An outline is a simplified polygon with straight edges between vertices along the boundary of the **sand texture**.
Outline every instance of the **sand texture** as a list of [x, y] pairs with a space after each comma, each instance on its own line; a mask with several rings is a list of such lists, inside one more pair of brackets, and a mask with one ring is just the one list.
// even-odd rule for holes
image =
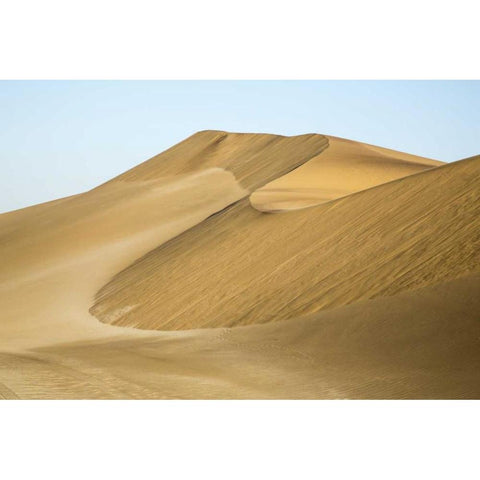
[[262, 212], [276, 212], [293, 210], [321, 204], [386, 182], [422, 171], [427, 168], [438, 167], [442, 162], [336, 137], [328, 136], [328, 149], [294, 171], [276, 179], [255, 191], [250, 198], [252, 206]]
[[[362, 300], [386, 296], [459, 277], [480, 270], [480, 156], [429, 170], [315, 207], [282, 214], [263, 214], [251, 208], [247, 199], [236, 203], [148, 254], [117, 275], [98, 294], [91, 312], [104, 322], [149, 329], [186, 329], [210, 327], [228, 327], [283, 320]], [[132, 309], [120, 316], [116, 312], [134, 305]]]
[[405, 398], [480, 398], [480, 156], [448, 164], [338, 138], [314, 134], [293, 137], [203, 131], [91, 191], [0, 215], [0, 398]]

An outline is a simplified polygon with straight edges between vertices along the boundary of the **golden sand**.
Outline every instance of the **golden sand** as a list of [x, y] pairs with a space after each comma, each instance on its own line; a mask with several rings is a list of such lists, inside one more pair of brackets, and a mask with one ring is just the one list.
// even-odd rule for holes
[[[290, 137], [205, 131], [197, 134], [109, 182], [86, 193], [0, 215], [0, 398], [480, 398], [480, 227], [480, 156], [444, 166], [439, 162], [345, 140], [315, 134]], [[315, 189], [315, 194], [305, 197], [305, 189]], [[257, 211], [291, 211], [276, 214]]]

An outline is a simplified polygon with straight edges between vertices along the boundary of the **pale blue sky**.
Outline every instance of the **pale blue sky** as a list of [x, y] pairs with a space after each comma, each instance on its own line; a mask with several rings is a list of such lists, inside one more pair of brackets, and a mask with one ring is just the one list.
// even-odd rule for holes
[[263, 132], [290, 135], [315, 132], [334, 135], [445, 161], [453, 161], [480, 153], [480, 81], [0, 81], [0, 213], [87, 190], [130, 168], [180, 141], [198, 130], [213, 129], [242, 132]]

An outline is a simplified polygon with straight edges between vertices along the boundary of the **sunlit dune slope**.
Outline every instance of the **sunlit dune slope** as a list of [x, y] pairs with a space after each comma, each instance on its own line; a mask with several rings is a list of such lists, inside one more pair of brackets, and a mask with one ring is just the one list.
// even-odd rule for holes
[[146, 329], [187, 329], [207, 327], [227, 327], [283, 320], [358, 301], [395, 294], [463, 276], [480, 270], [480, 157], [475, 157], [413, 175], [312, 208], [276, 215], [263, 214], [253, 209], [247, 199], [238, 202], [149, 253], [118, 274], [98, 292], [91, 312], [103, 322]]
[[[58, 259], [72, 258], [84, 254], [97, 244], [125, 241], [129, 236], [159, 227], [170, 209], [172, 218], [182, 207], [186, 214], [196, 218], [196, 210], [203, 209], [203, 215], [198, 216], [198, 221], [249, 194], [248, 188], [255, 188], [297, 167], [322, 151], [329, 144], [324, 136], [315, 134], [290, 137], [262, 134], [240, 134], [212, 131], [204, 131], [193, 135], [177, 145], [91, 191], [0, 215], [0, 260], [4, 261], [0, 272], [0, 285], [3, 277], [11, 280], [16, 271], [23, 268], [31, 273], [38, 266], [50, 264], [52, 256]], [[174, 191], [178, 207], [172, 208], [171, 195]], [[239, 179], [245, 187], [238, 186]], [[121, 211], [122, 219], [117, 216]], [[211, 208], [206, 207], [210, 201]]]
[[[95, 293], [111, 276], [151, 249], [179, 234], [231, 203], [243, 198], [247, 192], [240, 187], [231, 173], [219, 168], [213, 168], [172, 179], [106, 185], [102, 188], [36, 208], [23, 210], [0, 220], [0, 348], [23, 348], [112, 334], [87, 313]], [[124, 333], [120, 328], [118, 334]]]
[[476, 274], [390, 297], [384, 297], [324, 311], [303, 318], [231, 329], [205, 329], [182, 332], [144, 332], [150, 335], [142, 338], [105, 339], [52, 346], [23, 353], [0, 353], [0, 397], [11, 398], [312, 398], [334, 399], [349, 398], [373, 399], [480, 398], [480, 294], [480, 275]]
[[251, 191], [291, 171], [322, 152], [328, 145], [328, 140], [324, 135], [316, 134], [308, 134], [288, 137], [269, 134], [232, 133], [220, 131], [207, 130], [196, 133], [178, 144], [115, 178], [111, 182], [155, 179], [160, 177], [186, 174], [205, 169], [215, 167], [223, 168], [232, 172], [241, 185]]
[[[0, 215], [0, 398], [480, 398], [480, 336], [480, 156], [414, 174], [439, 163], [331, 137], [316, 135], [287, 137], [207, 131], [195, 134], [171, 149], [89, 192]], [[309, 203], [295, 190], [311, 181], [332, 188], [328, 203], [310, 208], [272, 215], [253, 209], [248, 198], [252, 191], [277, 178], [290, 188], [288, 201], [273, 201], [271, 211], [296, 209]], [[333, 198], [404, 175], [410, 176], [341, 198]]]
[[[95, 294], [110, 278], [144, 254], [231, 204], [249, 195], [250, 191], [240, 185], [233, 172], [241, 176], [245, 164], [249, 167], [243, 174], [243, 185], [255, 187], [291, 170], [318, 153], [328, 144], [322, 135], [305, 135], [297, 137], [282, 137], [273, 135], [229, 134], [222, 132], [199, 132], [177, 146], [119, 177], [88, 192], [0, 215], [0, 348], [15, 349], [102, 336], [111, 330], [87, 313]], [[113, 334], [124, 335], [125, 330], [117, 328]]]
[[399, 178], [416, 173], [429, 168], [440, 166], [442, 162], [336, 137], [327, 136], [329, 143], [328, 148], [308, 162], [292, 172], [273, 181], [255, 191], [250, 198], [252, 206], [260, 211], [269, 212], [286, 211], [316, 205]]

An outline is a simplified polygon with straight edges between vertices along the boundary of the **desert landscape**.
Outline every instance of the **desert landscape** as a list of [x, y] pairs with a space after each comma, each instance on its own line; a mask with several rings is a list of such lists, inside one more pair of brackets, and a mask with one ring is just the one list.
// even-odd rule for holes
[[267, 134], [232, 133], [211, 130], [198, 132], [173, 147], [90, 191], [0, 215], [0, 398], [13, 399], [480, 399], [480, 155], [447, 163], [327, 135], [309, 134], [289, 137]]

